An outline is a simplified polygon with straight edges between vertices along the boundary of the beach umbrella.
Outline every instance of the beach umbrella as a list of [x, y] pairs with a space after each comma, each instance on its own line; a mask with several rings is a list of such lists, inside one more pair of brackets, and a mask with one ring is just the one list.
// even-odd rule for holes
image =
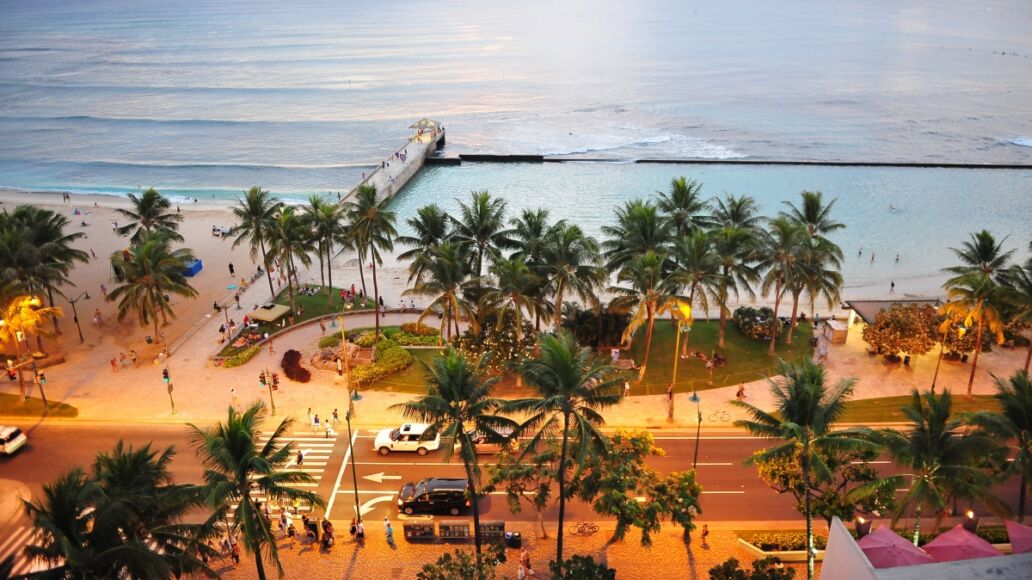
[[925, 545], [923, 549], [937, 561], [941, 562], [954, 561], [1000, 556], [1000, 552], [988, 542], [975, 534], [965, 529], [960, 524], [956, 527], [940, 535]]
[[903, 538], [882, 524], [873, 532], [865, 536], [857, 542], [871, 563], [876, 568], [887, 568], [932, 563], [936, 562], [932, 557], [909, 541]]
[[436, 121], [426, 118], [424, 118], [410, 126], [410, 128], [415, 129], [429, 129], [431, 130], [439, 128], [440, 124]]
[[1016, 554], [1032, 552], [1032, 527], [1020, 524], [1013, 521], [1007, 520], [1005, 522], [1013, 553]]

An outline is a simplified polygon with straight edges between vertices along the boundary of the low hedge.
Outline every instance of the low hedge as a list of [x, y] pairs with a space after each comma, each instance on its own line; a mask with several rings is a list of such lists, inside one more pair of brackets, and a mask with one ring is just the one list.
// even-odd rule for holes
[[[392, 340], [400, 346], [438, 346], [439, 331], [428, 326], [414, 323], [407, 323], [399, 327], [395, 326], [381, 327], [381, 336]], [[349, 340], [363, 348], [369, 348], [376, 343], [373, 329], [365, 328], [353, 329], [349, 334]], [[339, 346], [341, 338], [339, 332], [327, 335], [319, 339], [318, 348], [331, 348]], [[408, 328], [416, 331], [406, 330]]]
[[384, 338], [375, 344], [375, 352], [376, 360], [372, 363], [360, 365], [352, 369], [350, 374], [351, 380], [360, 385], [368, 385], [378, 380], [403, 370], [412, 364], [414, 359], [408, 351], [400, 347], [395, 341]]
[[226, 368], [231, 368], [243, 365], [256, 356], [262, 349], [262, 345], [253, 345], [240, 352], [235, 355], [228, 357], [223, 360], [222, 366]]
[[419, 322], [413, 323], [405, 323], [400, 326], [400, 330], [405, 333], [416, 336], [432, 336], [436, 337], [439, 333], [439, 330]]
[[325, 336], [319, 339], [318, 344], [318, 348], [327, 348], [336, 347], [340, 345], [341, 340], [341, 336], [338, 332], [330, 335]]
[[[801, 530], [797, 531], [790, 531], [758, 532], [740, 532], [739, 537], [764, 551], [805, 551], [805, 532]], [[1002, 544], [1010, 542], [1005, 526], [984, 526], [977, 529], [977, 535], [992, 544]], [[947, 527], [936, 533], [930, 531], [922, 532], [919, 544], [923, 545], [932, 540], [940, 534], [953, 528]], [[819, 550], [825, 549], [827, 537], [816, 532], [814, 536], [815, 547]], [[895, 532], [906, 539], [912, 539], [912, 530], [902, 529], [896, 529]], [[850, 533], [855, 536], [855, 530], [850, 528]]]

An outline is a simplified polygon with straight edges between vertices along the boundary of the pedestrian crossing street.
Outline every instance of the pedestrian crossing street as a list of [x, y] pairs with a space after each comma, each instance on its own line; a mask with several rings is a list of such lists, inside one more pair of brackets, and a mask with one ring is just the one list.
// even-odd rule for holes
[[33, 572], [43, 571], [49, 568], [45, 563], [31, 560], [24, 552], [24, 548], [28, 545], [38, 543], [42, 535], [34, 529], [28, 521], [22, 520], [18, 522], [13, 522], [10, 526], [0, 529], [0, 561], [6, 560], [9, 556], [13, 556], [13, 567], [11, 575], [16, 576]]
[[[310, 491], [316, 491], [322, 481], [331, 454], [341, 434], [332, 431], [328, 438], [324, 430], [316, 431], [298, 431], [279, 438], [281, 444], [292, 443], [292, 454], [289, 460], [277, 468], [276, 472], [289, 471], [301, 471], [310, 475], [314, 481], [310, 483], [294, 483], [287, 486]], [[295, 506], [295, 517], [311, 511], [312, 507], [306, 501]], [[269, 505], [274, 521], [278, 516], [282, 507], [274, 499]], [[258, 490], [252, 490], [251, 497], [266, 503], [265, 493]], [[269, 434], [263, 434], [256, 441], [260, 447], [268, 442]], [[297, 464], [297, 450], [302, 451], [303, 457], [300, 468]], [[231, 508], [235, 509], [238, 504], [231, 504]], [[232, 522], [232, 513], [229, 520]]]

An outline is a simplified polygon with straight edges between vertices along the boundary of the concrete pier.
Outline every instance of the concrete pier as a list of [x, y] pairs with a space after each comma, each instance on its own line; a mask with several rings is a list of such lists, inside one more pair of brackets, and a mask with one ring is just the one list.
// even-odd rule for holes
[[[363, 185], [371, 185], [376, 188], [378, 199], [391, 198], [404, 187], [406, 183], [416, 175], [430, 156], [445, 145], [445, 129], [438, 122], [427, 119], [423, 119], [410, 127], [415, 131], [404, 146], [398, 148], [390, 158], [384, 160], [343, 198], [349, 201], [356, 193], [357, 189]], [[404, 161], [400, 157], [403, 153]]]

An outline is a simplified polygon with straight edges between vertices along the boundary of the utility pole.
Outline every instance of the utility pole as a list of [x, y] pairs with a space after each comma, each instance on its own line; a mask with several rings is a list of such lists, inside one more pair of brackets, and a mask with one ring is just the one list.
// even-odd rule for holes
[[76, 306], [76, 302], [83, 298], [89, 301], [90, 297], [88, 293], [85, 291], [75, 298], [69, 300], [73, 310], [73, 320], [77, 327], [78, 335], [80, 339], [80, 343], [84, 343], [84, 338], [79, 321], [77, 314]]

